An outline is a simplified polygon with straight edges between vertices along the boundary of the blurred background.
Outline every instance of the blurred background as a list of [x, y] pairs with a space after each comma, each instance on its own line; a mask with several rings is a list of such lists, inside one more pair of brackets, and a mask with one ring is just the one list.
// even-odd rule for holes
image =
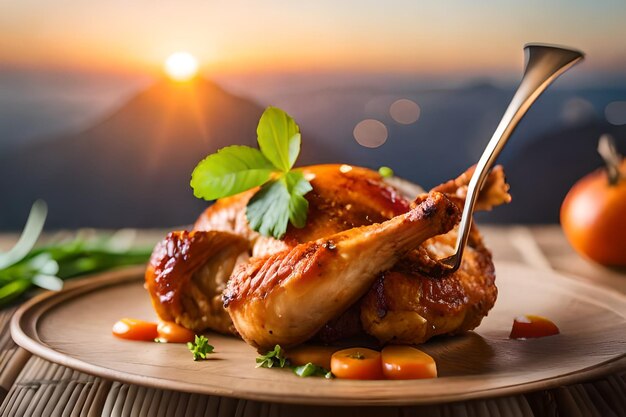
[[299, 2], [276, 0], [253, 2], [111, 0], [106, 2], [24, 0], [1, 3], [0, 21], [0, 230], [21, 230], [34, 199], [43, 198], [49, 205], [48, 229], [83, 227], [167, 227], [191, 223], [207, 203], [194, 198], [188, 183], [192, 169], [205, 155], [230, 144], [255, 145], [257, 121], [266, 105], [280, 106], [294, 117], [303, 132], [303, 150], [298, 164], [338, 162], [372, 167], [389, 166], [400, 176], [430, 187], [454, 177], [476, 162], [504, 111], [523, 72], [525, 42], [557, 43], [584, 50], [588, 58], [549, 88], [523, 120], [500, 159], [508, 175], [514, 202], [480, 218], [485, 222], [534, 223], [557, 222], [560, 203], [574, 181], [603, 164], [595, 149], [601, 133], [612, 133], [622, 154], [626, 147], [626, 1], [488, 1], [484, 2], [334, 1]]

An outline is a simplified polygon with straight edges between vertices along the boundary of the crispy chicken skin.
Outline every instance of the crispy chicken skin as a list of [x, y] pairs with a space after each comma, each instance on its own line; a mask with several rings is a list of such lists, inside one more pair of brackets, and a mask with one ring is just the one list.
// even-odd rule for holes
[[[508, 192], [510, 187], [506, 181], [503, 168], [499, 165], [492, 169], [485, 182], [479, 194], [474, 210], [483, 211], [488, 211], [499, 205], [507, 204], [511, 201], [511, 197]], [[458, 177], [433, 188], [431, 191], [436, 191], [444, 193], [450, 198], [453, 198], [462, 207], [466, 198], [468, 186], [476, 166], [474, 165], [467, 170]]]
[[194, 225], [194, 230], [221, 230], [238, 234], [250, 241], [251, 255], [257, 257], [275, 253], [302, 243], [325, 237], [355, 227], [381, 222], [407, 212], [410, 208], [411, 200], [407, 200], [396, 189], [385, 182], [377, 172], [365, 168], [343, 165], [318, 165], [303, 168], [306, 177], [311, 183], [313, 189], [306, 195], [309, 205], [306, 227], [299, 229], [289, 226], [285, 235], [281, 240], [265, 237], [249, 229], [245, 213], [246, 204], [256, 191], [255, 189], [230, 197], [221, 199], [206, 209], [199, 217]]
[[208, 328], [224, 333], [235, 333], [231, 319], [223, 308], [222, 293], [235, 265], [247, 259], [248, 241], [236, 234], [219, 231], [180, 231], [171, 233], [155, 247], [145, 273], [145, 286], [151, 296], [153, 306], [161, 320], [173, 321], [191, 330], [202, 331]]
[[[234, 327], [228, 313], [221, 305], [221, 295], [228, 278], [225, 267], [219, 277], [214, 277], [210, 274], [221, 258], [212, 255], [218, 246], [210, 246], [200, 231], [213, 233], [211, 242], [218, 243], [217, 236], [241, 238], [232, 253], [228, 252], [229, 260], [245, 261], [248, 255], [258, 257], [276, 253], [302, 243], [328, 236], [351, 228], [383, 221], [408, 211], [410, 203], [394, 188], [385, 183], [378, 173], [364, 168], [335, 165], [320, 165], [303, 168], [314, 189], [305, 196], [309, 202], [308, 224], [303, 230], [290, 227], [282, 240], [265, 237], [249, 229], [245, 213], [246, 203], [255, 194], [256, 189], [218, 200], [201, 214], [194, 225], [193, 232], [173, 232], [156, 246], [145, 275], [146, 287], [149, 291], [154, 308], [161, 319], [176, 322], [195, 331], [211, 329], [222, 333], [234, 333]], [[171, 245], [194, 254], [183, 257], [179, 254], [182, 250], [170, 252], [164, 249]], [[171, 290], [171, 301], [157, 290], [166, 286]], [[216, 232], [225, 232], [223, 236]]]
[[[374, 170], [344, 165], [318, 165], [302, 168], [314, 189], [305, 196], [309, 202], [307, 225], [300, 230], [289, 226], [282, 240], [265, 237], [249, 229], [245, 215], [246, 204], [256, 190], [252, 190], [220, 200], [205, 210], [195, 223], [193, 232], [173, 232], [156, 248], [146, 274], [146, 284], [157, 312], [162, 319], [175, 321], [196, 331], [210, 329], [225, 333], [235, 332], [231, 316], [246, 339], [257, 346], [263, 346], [276, 338], [283, 338], [285, 345], [298, 343], [321, 329], [315, 338], [328, 342], [366, 332], [385, 343], [420, 343], [435, 335], [460, 333], [475, 328], [494, 304], [497, 293], [493, 263], [478, 231], [474, 226], [460, 270], [443, 276], [436, 260], [452, 253], [457, 230], [441, 231], [420, 244], [403, 250], [403, 255], [389, 254], [387, 245], [378, 248], [377, 239], [362, 237], [358, 247], [354, 236], [336, 243], [336, 236], [361, 233], [360, 226], [380, 227], [390, 220], [412, 212], [429, 194], [422, 194], [414, 201], [390, 185]], [[478, 197], [477, 208], [485, 211], [511, 200], [501, 167], [495, 167]], [[365, 278], [343, 277], [344, 281], [357, 282], [350, 297], [344, 295], [345, 288], [330, 281], [308, 279], [316, 274], [338, 275], [349, 262], [336, 260], [338, 247], [351, 254], [350, 262], [364, 265], [375, 264], [367, 269]], [[460, 176], [432, 189], [462, 209], [473, 167]], [[230, 314], [218, 303], [232, 269], [233, 279], [225, 298]], [[287, 311], [275, 326], [276, 316], [266, 299], [276, 300], [276, 311]], [[316, 307], [307, 314], [303, 306], [309, 302]], [[380, 252], [390, 256], [385, 262], [377, 261]], [[333, 241], [335, 250], [324, 246], [329, 240]], [[333, 303], [339, 297], [345, 297], [346, 303]], [[181, 247], [178, 251], [167, 250], [168, 246]], [[311, 260], [324, 260], [319, 267]], [[324, 282], [317, 290], [310, 286]], [[330, 305], [321, 308], [320, 300]], [[269, 338], [269, 330], [276, 334]], [[379, 234], [364, 234], [371, 237]]]
[[381, 223], [354, 228], [313, 241], [306, 242], [275, 254], [251, 260], [247, 263], [240, 265], [231, 277], [224, 295], [225, 305], [240, 335], [250, 344], [260, 349], [270, 348], [276, 345], [293, 346], [308, 340], [330, 320], [338, 316], [364, 295], [380, 273], [390, 268], [405, 254], [430, 237], [447, 232], [458, 222], [460, 214], [457, 206], [440, 193], [434, 192], [425, 197], [413, 210]]
[[[444, 274], [440, 264], [435, 260], [444, 258], [453, 254], [458, 231], [457, 227], [447, 233], [433, 237], [408, 254], [388, 271], [381, 275], [360, 303], [360, 319], [363, 330], [383, 343], [410, 344], [419, 344], [437, 335], [462, 333], [476, 328], [494, 305], [497, 297], [497, 288], [495, 284], [495, 270], [490, 252], [486, 247], [478, 230], [473, 225], [461, 266], [458, 271], [451, 274]], [[510, 202], [509, 188], [500, 165], [492, 170], [477, 200], [476, 208], [480, 210], [490, 210], [495, 206]], [[460, 176], [432, 189], [444, 193], [462, 209], [474, 166]], [[326, 343], [357, 334], [352, 328], [335, 329], [330, 322], [319, 337]], [[345, 319], [340, 319], [336, 321], [340, 326]]]
[[457, 227], [449, 233], [431, 238], [379, 277], [362, 300], [360, 306], [360, 316], [363, 329], [382, 343], [409, 344], [421, 344], [435, 335], [464, 333], [477, 327], [493, 306], [497, 296], [497, 289], [495, 285], [495, 271], [490, 253], [474, 228], [459, 271], [441, 276], [433, 276], [424, 271], [429, 269], [427, 264], [452, 254], [457, 234]]

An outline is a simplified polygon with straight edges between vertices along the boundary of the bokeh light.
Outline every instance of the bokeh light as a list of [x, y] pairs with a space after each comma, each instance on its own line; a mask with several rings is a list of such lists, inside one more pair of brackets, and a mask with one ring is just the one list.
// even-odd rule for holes
[[614, 125], [622, 125], [626, 124], [626, 101], [615, 101], [608, 104], [605, 109], [605, 116], [608, 122]]
[[388, 137], [387, 127], [380, 121], [373, 119], [365, 119], [358, 123], [353, 130], [353, 134], [356, 141], [362, 146], [370, 148], [376, 148], [384, 144]]
[[567, 125], [575, 125], [584, 123], [590, 121], [596, 116], [596, 112], [592, 103], [587, 100], [580, 97], [575, 97], [567, 100], [563, 105], [561, 112], [561, 118]]
[[394, 102], [389, 108], [389, 112], [392, 118], [398, 123], [408, 125], [416, 122], [419, 118], [421, 110], [417, 103], [411, 100], [407, 99], [399, 99]]

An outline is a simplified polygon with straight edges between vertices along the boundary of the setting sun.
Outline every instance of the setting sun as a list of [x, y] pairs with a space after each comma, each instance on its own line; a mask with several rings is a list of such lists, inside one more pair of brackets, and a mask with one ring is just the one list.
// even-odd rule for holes
[[177, 52], [170, 55], [165, 62], [165, 72], [170, 78], [176, 81], [187, 81], [195, 77], [198, 72], [198, 62], [194, 56], [186, 52]]

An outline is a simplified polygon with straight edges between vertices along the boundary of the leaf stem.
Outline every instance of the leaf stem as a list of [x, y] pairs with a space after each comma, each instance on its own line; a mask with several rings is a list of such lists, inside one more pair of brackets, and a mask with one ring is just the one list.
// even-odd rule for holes
[[620, 166], [622, 158], [616, 147], [614, 138], [608, 134], [604, 134], [600, 137], [597, 150], [600, 155], [603, 159], [606, 165], [609, 184], [611, 186], [616, 185], [620, 180], [622, 176], [620, 172]]

